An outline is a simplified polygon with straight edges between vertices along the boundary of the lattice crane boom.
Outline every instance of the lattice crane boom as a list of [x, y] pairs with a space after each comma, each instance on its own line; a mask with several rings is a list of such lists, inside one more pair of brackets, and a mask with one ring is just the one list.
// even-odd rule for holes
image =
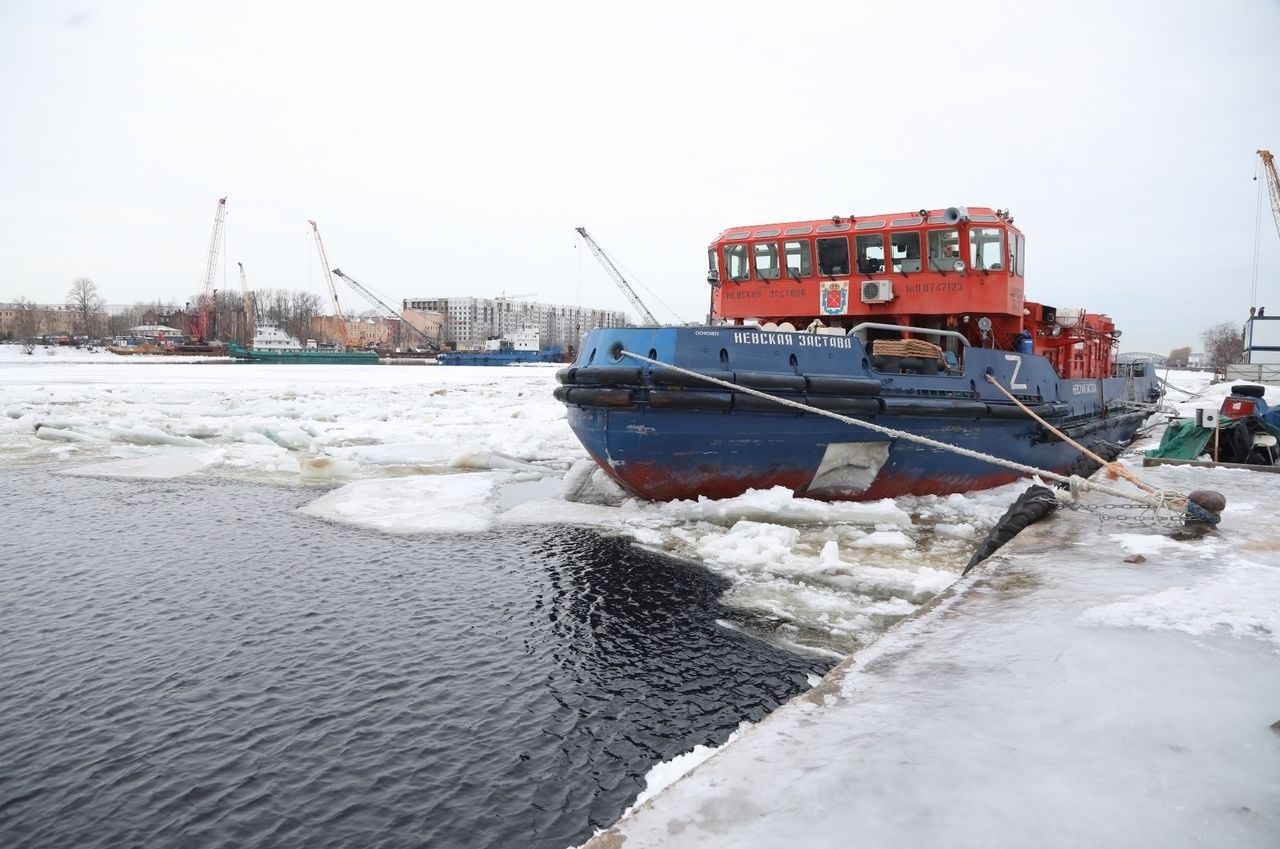
[[437, 341], [431, 338], [428, 334], [407, 321], [392, 307], [380, 299], [364, 286], [344, 273], [336, 267], [331, 273], [349, 284], [352, 288], [372, 305], [400, 321], [402, 326], [408, 326], [429, 349], [439, 351], [439, 346]]
[[237, 262], [242, 293], [242, 306], [244, 317], [244, 342], [246, 346], [251, 345], [253, 338], [256, 333], [256, 306], [252, 295], [247, 285], [246, 273], [242, 262]]
[[308, 220], [313, 232], [323, 271], [333, 304], [336, 316], [342, 329], [343, 337], [343, 344], [348, 348], [360, 346], [359, 334], [352, 331], [351, 324], [342, 310], [325, 249], [315, 220]]
[[191, 335], [201, 343], [206, 342], [210, 329], [210, 320], [214, 307], [214, 282], [221, 244], [223, 225], [226, 214], [226, 197], [221, 197], [217, 204], [209, 248], [206, 258], [206, 266], [196, 306], [197, 312], [191, 323]]
[[326, 252], [315, 220], [307, 220], [313, 231], [314, 238], [320, 258], [323, 273], [330, 293], [336, 316], [345, 324], [347, 319], [341, 308], [336, 288], [327, 258]]
[[639, 313], [644, 324], [653, 327], [659, 326], [659, 322], [647, 308], [603, 250], [588, 233], [584, 227], [577, 227], [576, 230], [586, 243], [593, 254], [615, 283]]
[[1256, 151], [1262, 160], [1265, 177], [1268, 187], [1271, 207], [1278, 235], [1280, 235], [1280, 177], [1278, 177], [1274, 158], [1270, 151], [1261, 149]]

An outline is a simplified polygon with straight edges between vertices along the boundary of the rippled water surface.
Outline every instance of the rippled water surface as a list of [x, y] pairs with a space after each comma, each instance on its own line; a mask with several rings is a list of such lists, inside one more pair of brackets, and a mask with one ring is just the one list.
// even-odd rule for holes
[[648, 767], [700, 744], [719, 743], [743, 720], [758, 720], [828, 662], [798, 657], [714, 623], [735, 615], [718, 605], [722, 582], [700, 569], [643, 553], [625, 543], [573, 528], [510, 528], [479, 535], [383, 536], [308, 519], [293, 512], [318, 492], [202, 481], [143, 483], [61, 477], [42, 469], [8, 469], [0, 478], [0, 847], [184, 846], [265, 845], [286, 847], [453, 846], [566, 847], [613, 821], [638, 792]]

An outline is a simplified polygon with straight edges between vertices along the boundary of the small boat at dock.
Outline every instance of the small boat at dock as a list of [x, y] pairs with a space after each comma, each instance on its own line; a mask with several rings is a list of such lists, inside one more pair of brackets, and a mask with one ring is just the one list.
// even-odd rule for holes
[[1280, 410], [1269, 405], [1265, 399], [1265, 387], [1252, 384], [1238, 384], [1231, 387], [1229, 395], [1217, 406], [1196, 407], [1194, 417], [1171, 421], [1162, 436], [1160, 446], [1145, 453], [1144, 465], [1180, 464], [1254, 469], [1280, 472]]
[[549, 363], [562, 362], [561, 349], [557, 346], [544, 347], [540, 343], [540, 334], [536, 328], [524, 328], [510, 337], [487, 339], [482, 348], [475, 350], [442, 351], [436, 356], [440, 365], [496, 366], [535, 363]]
[[370, 350], [350, 350], [303, 346], [300, 341], [272, 322], [259, 322], [250, 348], [245, 348], [235, 342], [228, 343], [227, 353], [236, 361], [262, 363], [366, 364], [376, 364], [380, 361], [377, 352]]

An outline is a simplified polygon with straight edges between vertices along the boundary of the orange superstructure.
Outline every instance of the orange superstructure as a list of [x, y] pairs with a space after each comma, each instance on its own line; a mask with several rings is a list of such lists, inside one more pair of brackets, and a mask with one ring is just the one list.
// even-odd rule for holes
[[[951, 208], [868, 216], [835, 216], [825, 219], [737, 227], [724, 231], [709, 248], [709, 280], [712, 284], [713, 321], [837, 333], [870, 323], [885, 326], [860, 329], [867, 339], [922, 337], [921, 330], [955, 331], [972, 345], [1045, 355], [1063, 378], [1111, 377], [1118, 334], [1110, 317], [1075, 308], [1056, 308], [1024, 300], [1025, 239], [1006, 210], [977, 207]], [[955, 353], [963, 343], [953, 335], [930, 337]]]

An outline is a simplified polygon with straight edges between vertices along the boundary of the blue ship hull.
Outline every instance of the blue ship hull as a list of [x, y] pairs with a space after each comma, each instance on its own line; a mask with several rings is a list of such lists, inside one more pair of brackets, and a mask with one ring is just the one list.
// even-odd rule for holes
[[630, 358], [623, 350], [864, 421], [1055, 472], [1064, 473], [1080, 453], [1028, 416], [985, 379], [988, 372], [1046, 420], [1083, 445], [1098, 439], [1122, 443], [1132, 439], [1159, 393], [1152, 367], [1140, 364], [1127, 376], [1096, 380], [1061, 380], [1042, 356], [968, 347], [958, 370], [940, 373], [934, 362], [896, 362], [894, 372], [876, 368], [857, 337], [762, 331], [739, 327], [674, 327], [593, 330], [574, 365], [561, 371], [557, 397], [566, 404], [569, 424], [592, 457], [622, 485], [643, 497], [660, 500], [735, 496], [748, 490], [784, 486], [804, 496], [828, 500], [866, 500], [910, 494], [944, 494], [992, 487], [1020, 479], [1019, 471], [801, 411]]
[[523, 363], [550, 362], [560, 361], [561, 352], [559, 348], [545, 348], [540, 351], [509, 350], [501, 351], [455, 351], [443, 352], [437, 355], [438, 362], [443, 365], [494, 366], [500, 366]]

